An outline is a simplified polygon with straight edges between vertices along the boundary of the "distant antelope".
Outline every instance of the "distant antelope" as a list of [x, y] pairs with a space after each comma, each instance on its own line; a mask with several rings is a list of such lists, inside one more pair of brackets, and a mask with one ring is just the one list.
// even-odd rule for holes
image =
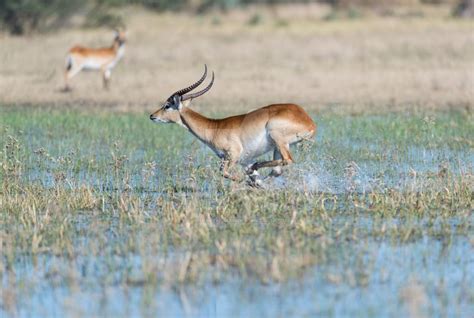
[[91, 48], [79, 46], [75, 46], [70, 49], [66, 59], [65, 82], [65, 91], [71, 90], [68, 81], [82, 70], [94, 70], [101, 71], [103, 79], [103, 85], [105, 89], [108, 89], [111, 75], [111, 71], [124, 54], [125, 48], [125, 33], [123, 32], [115, 31], [115, 35], [114, 40], [111, 46], [107, 48]]
[[[196, 88], [205, 80], [207, 73], [207, 66], [205, 66], [204, 74], [197, 82], [172, 94], [167, 100], [157, 111], [150, 115], [150, 119], [154, 122], [171, 123], [176, 123], [188, 129], [191, 133], [208, 146], [222, 159], [221, 170], [224, 176], [233, 180], [238, 180], [238, 178], [229, 174], [228, 169], [237, 162], [246, 167], [246, 171], [256, 186], [257, 170], [266, 167], [273, 167], [270, 176], [279, 176], [282, 172], [281, 167], [292, 163], [293, 159], [290, 152], [290, 145], [297, 143], [305, 139], [312, 138], [316, 132], [316, 125], [310, 117], [300, 106], [293, 104], [277, 104], [266, 106], [245, 114], [219, 119], [210, 119], [188, 108], [192, 99], [199, 97], [211, 89], [214, 81], [214, 72], [209, 85], [202, 90], [194, 93], [188, 93]], [[255, 158], [266, 153], [273, 149], [273, 160], [260, 162], [255, 162]]]

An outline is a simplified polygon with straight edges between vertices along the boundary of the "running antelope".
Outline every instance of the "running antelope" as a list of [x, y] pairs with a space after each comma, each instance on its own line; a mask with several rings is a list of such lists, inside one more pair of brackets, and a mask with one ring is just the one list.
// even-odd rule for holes
[[111, 71], [124, 54], [125, 48], [125, 33], [123, 32], [115, 31], [115, 35], [114, 40], [111, 46], [107, 48], [90, 48], [79, 46], [75, 46], [70, 49], [66, 59], [65, 82], [65, 91], [70, 91], [69, 80], [83, 70], [92, 70], [101, 71], [103, 79], [103, 85], [105, 89], [108, 89], [111, 75]]
[[[210, 119], [194, 111], [189, 108], [191, 100], [205, 94], [212, 86], [214, 82], [214, 72], [210, 83], [203, 90], [193, 93], [189, 93], [196, 88], [205, 80], [207, 73], [207, 66], [205, 66], [204, 73], [200, 79], [190, 86], [173, 93], [157, 111], [150, 115], [150, 119], [154, 122], [169, 123], [176, 123], [186, 128], [201, 141], [212, 149], [222, 161], [221, 168], [224, 177], [234, 180], [239, 179], [229, 173], [229, 168], [236, 163], [246, 166], [246, 171], [255, 186], [257, 181], [258, 169], [266, 167], [273, 167], [270, 176], [279, 176], [283, 172], [281, 167], [294, 162], [290, 150], [290, 145], [294, 144], [306, 139], [312, 138], [316, 132], [316, 125], [310, 117], [300, 106], [293, 104], [275, 104], [263, 107], [245, 114], [219, 119]], [[255, 158], [266, 153], [273, 150], [273, 160], [268, 161], [256, 162]]]

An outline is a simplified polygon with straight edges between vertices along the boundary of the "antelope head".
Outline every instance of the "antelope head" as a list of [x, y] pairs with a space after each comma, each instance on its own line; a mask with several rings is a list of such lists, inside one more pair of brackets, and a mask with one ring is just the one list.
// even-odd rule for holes
[[181, 119], [180, 113], [184, 108], [189, 106], [191, 100], [202, 95], [208, 91], [209, 91], [213, 84], [214, 80], [214, 73], [212, 73], [212, 78], [208, 86], [202, 90], [194, 93], [189, 93], [193, 90], [199, 86], [205, 79], [207, 75], [207, 66], [205, 65], [204, 73], [198, 81], [191, 85], [187, 87], [177, 91], [171, 95], [161, 107], [156, 111], [150, 115], [150, 119], [154, 122], [169, 123], [176, 123], [182, 126], [184, 126]]

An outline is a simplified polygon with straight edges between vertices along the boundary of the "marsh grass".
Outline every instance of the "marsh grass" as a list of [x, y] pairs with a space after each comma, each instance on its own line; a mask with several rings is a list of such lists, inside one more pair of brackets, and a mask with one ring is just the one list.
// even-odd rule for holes
[[[102, 293], [103, 304], [88, 313], [110, 314], [117, 305], [106, 292], [121, 290], [140, 291], [137, 303], [124, 301], [134, 308], [145, 306], [147, 314], [167, 312], [153, 306], [156, 293], [170, 291], [178, 296], [181, 309], [200, 303], [202, 294], [190, 290], [220, 286], [266, 286], [311, 281], [314, 274], [318, 286], [341, 286], [362, 292], [380, 287], [376, 277], [381, 274], [392, 286], [384, 297], [399, 292], [401, 301], [410, 306], [408, 294], [428, 288], [427, 304], [413, 310], [438, 310], [469, 312], [472, 276], [470, 259], [457, 259], [458, 269], [465, 272], [467, 284], [443, 289], [437, 294], [432, 291], [434, 282], [420, 273], [418, 279], [396, 280], [397, 270], [387, 263], [379, 269], [377, 250], [387, 243], [389, 256], [410, 245], [430, 259], [429, 247], [441, 243], [439, 254], [472, 250], [473, 145], [474, 135], [472, 114], [467, 112], [445, 112], [364, 116], [343, 116], [329, 112], [314, 116], [321, 129], [317, 139], [294, 150], [297, 164], [287, 169], [284, 177], [268, 182], [268, 189], [259, 190], [225, 180], [218, 174], [218, 162], [211, 152], [178, 127], [152, 124], [146, 114], [126, 114], [28, 109], [15, 110], [7, 107], [1, 109], [1, 242], [2, 311], [21, 314], [21, 308], [34, 308], [43, 290], [62, 300], [52, 308], [60, 313], [80, 312], [85, 304], [73, 300], [75, 294]], [[434, 264], [417, 265], [416, 271], [431, 270]], [[367, 313], [363, 307], [346, 312]], [[374, 306], [375, 312], [386, 312], [381, 307]], [[411, 273], [405, 268], [402, 278]]]

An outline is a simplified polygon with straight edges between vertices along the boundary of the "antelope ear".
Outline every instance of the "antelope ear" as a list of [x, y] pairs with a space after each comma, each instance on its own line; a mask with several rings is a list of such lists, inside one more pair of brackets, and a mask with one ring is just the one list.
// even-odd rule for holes
[[182, 107], [181, 96], [179, 95], [174, 95], [173, 98], [173, 108], [176, 107], [176, 109], [180, 110]]

